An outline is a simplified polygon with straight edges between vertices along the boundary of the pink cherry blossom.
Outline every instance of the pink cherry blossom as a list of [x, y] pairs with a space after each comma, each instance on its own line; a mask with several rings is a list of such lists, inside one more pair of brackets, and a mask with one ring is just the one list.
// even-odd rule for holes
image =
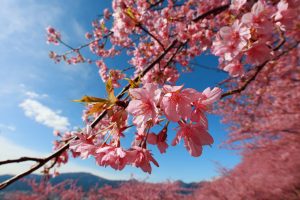
[[51, 43], [57, 45], [59, 44], [59, 40], [61, 39], [61, 34], [54, 29], [53, 27], [49, 26], [49, 28], [48, 26], [46, 30], [47, 32], [47, 43]]
[[269, 59], [270, 59], [271, 55], [271, 51], [273, 51], [265, 44], [260, 43], [256, 43], [246, 52], [247, 58], [246, 56], [246, 61], [251, 64], [258, 65], [264, 62]]
[[89, 135], [87, 134], [83, 134], [77, 133], [76, 135], [78, 138], [78, 140], [75, 140], [70, 143], [70, 149], [75, 152], [80, 154], [80, 156], [82, 159], [86, 159], [87, 158], [91, 155], [94, 155], [96, 150], [96, 146], [94, 144], [93, 139], [89, 138]]
[[87, 32], [85, 35], [86, 40], [87, 39], [91, 39], [92, 38], [92, 34]]
[[99, 67], [99, 74], [102, 79], [103, 82], [106, 82], [108, 80], [109, 76], [107, 75], [108, 69], [106, 65], [103, 61], [104, 60], [97, 60], [96, 63], [97, 67]]
[[212, 49], [212, 53], [218, 56], [223, 56], [225, 60], [230, 61], [240, 54], [243, 49], [247, 44], [247, 41], [250, 37], [250, 30], [246, 27], [242, 26], [244, 25], [239, 22], [239, 20], [236, 20], [232, 26], [225, 26], [220, 29], [216, 39], [213, 43]]
[[152, 155], [149, 150], [138, 146], [134, 146], [127, 152], [128, 158], [128, 163], [130, 163], [134, 166], [142, 169], [143, 171], [148, 173], [151, 174], [152, 169], [150, 163], [151, 162], [158, 167], [159, 167], [159, 165], [156, 160], [152, 157]]
[[109, 72], [110, 78], [111, 76], [112, 83], [114, 87], [114, 88], [118, 88], [120, 87], [120, 83], [118, 81], [125, 78], [126, 75], [121, 72], [121, 70], [110, 70]]
[[182, 118], [185, 119], [190, 118], [191, 112], [192, 112], [192, 108], [191, 103], [195, 101], [197, 97], [198, 92], [195, 90], [190, 88], [184, 89], [182, 90], [183, 86], [174, 86], [166, 85], [163, 87], [164, 93], [164, 95], [161, 102], [161, 106], [166, 116], [169, 120], [177, 122], [178, 121]]
[[236, 10], [238, 10], [243, 7], [243, 5], [248, 1], [246, 0], [231, 0], [231, 4], [230, 8]]
[[199, 94], [197, 101], [193, 102], [194, 107], [195, 107], [191, 115], [191, 121], [196, 122], [200, 124], [206, 129], [208, 128], [208, 122], [205, 113], [206, 112], [210, 110], [213, 103], [217, 101], [220, 98], [222, 90], [219, 88], [216, 87], [211, 90], [210, 88], [205, 89], [201, 94]]
[[97, 157], [96, 158], [97, 163], [101, 166], [111, 166], [113, 169], [118, 170], [123, 170], [127, 163], [126, 153], [121, 147], [105, 146], [106, 147], [102, 147], [96, 150]]
[[268, 40], [271, 36], [271, 34], [274, 28], [274, 27], [270, 19], [270, 14], [269, 14], [271, 11], [268, 7], [264, 5], [264, 4], [261, 0], [256, 3], [252, 6], [251, 12], [244, 14], [241, 21], [244, 24], [248, 27], [254, 29], [255, 31], [252, 30], [251, 34], [253, 39]]
[[147, 83], [141, 88], [131, 89], [130, 88], [129, 93], [133, 100], [131, 100], [126, 110], [131, 114], [134, 116], [133, 121], [135, 125], [144, 129], [147, 125], [148, 123], [152, 124], [156, 124], [157, 123], [159, 111], [157, 107], [158, 104], [160, 99], [161, 91], [156, 84], [151, 83]]
[[231, 62], [226, 65], [223, 69], [225, 71], [229, 72], [229, 75], [233, 77], [237, 77], [242, 75], [244, 72], [243, 66], [239, 61], [235, 60]]
[[166, 153], [166, 149], [168, 148], [168, 145], [166, 141], [167, 135], [167, 129], [166, 127], [162, 129], [157, 135], [153, 133], [150, 133], [148, 136], [147, 141], [148, 143], [153, 145], [157, 145], [158, 149], [159, 149], [160, 153]]
[[182, 137], [184, 141], [184, 144], [186, 148], [192, 156], [197, 157], [201, 155], [202, 153], [202, 146], [206, 145], [210, 145], [214, 142], [212, 137], [211, 136], [201, 124], [195, 124], [179, 122], [180, 127], [172, 143], [173, 146], [177, 145], [180, 141]]
[[210, 106], [211, 105], [218, 100], [219, 100], [221, 95], [222, 91], [220, 88], [216, 87], [214, 87], [211, 91], [211, 88], [209, 87], [205, 89], [202, 93], [203, 96], [204, 94], [204, 97], [201, 97], [201, 103], [207, 106]]
[[281, 0], [277, 5], [277, 11], [274, 15], [274, 19], [283, 31], [287, 31], [289, 29], [293, 29], [295, 25], [296, 23], [297, 25], [297, 19], [299, 22], [299, 17], [297, 13], [297, 9], [293, 8], [291, 2], [288, 3], [286, 0]]
[[103, 14], [104, 18], [108, 20], [109, 20], [110, 16], [110, 14], [109, 9], [105, 8], [107, 9], [104, 9]]

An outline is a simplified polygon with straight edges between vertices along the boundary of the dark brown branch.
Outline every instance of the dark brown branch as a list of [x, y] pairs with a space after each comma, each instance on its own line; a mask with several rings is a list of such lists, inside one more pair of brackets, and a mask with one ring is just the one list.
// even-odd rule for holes
[[254, 80], [255, 80], [256, 77], [263, 68], [269, 61], [266, 61], [260, 65], [256, 67], [256, 70], [253, 76], [246, 81], [242, 86], [237, 89], [232, 90], [222, 94], [221, 97], [221, 99], [227, 96], [233, 95], [234, 94], [239, 93], [246, 89], [247, 86]]
[[157, 3], [151, 4], [150, 5], [148, 8], [148, 9], [152, 9], [152, 8], [157, 6], [165, 0], [158, 0], [160, 1], [155, 2]]
[[120, 70], [123, 72], [125, 72], [132, 69], [136, 69], [135, 68], [134, 66], [129, 66], [131, 67], [128, 67], [124, 69]]
[[283, 46], [285, 42], [285, 38], [283, 33], [280, 29], [279, 26], [277, 29], [279, 33], [279, 40], [280, 38], [278, 45], [273, 48], [273, 51], [277, 51], [279, 49]]
[[49, 171], [55, 166], [58, 160], [58, 157], [55, 157], [53, 161], [52, 159], [52, 162], [50, 166], [45, 166], [43, 171], [42, 171], [45, 175], [49, 175]]
[[190, 62], [190, 64], [204, 69], [215, 71], [219, 72], [226, 73], [225, 71], [218, 68], [214, 68], [199, 64], [198, 63]]
[[198, 22], [198, 21], [203, 19], [211, 15], [216, 15], [226, 10], [230, 7], [230, 4], [226, 4], [226, 5], [221, 6], [211, 10], [197, 17], [192, 21], [197, 22]]
[[136, 25], [146, 33], [151, 36], [154, 40], [158, 42], [158, 43], [163, 49], [164, 51], [165, 49], [165, 48], [163, 44], [162, 44], [158, 38], [155, 37], [157, 36], [155, 36], [144, 27], [140, 24]]
[[0, 190], [5, 188], [9, 185], [18, 180], [30, 174], [46, 164], [46, 163], [54, 158], [58, 157], [59, 156], [66, 150], [70, 147], [69, 146], [70, 142], [74, 139], [71, 140], [55, 152], [47, 157], [44, 158], [36, 164], [26, 171], [11, 178], [5, 181], [0, 184]]
[[39, 162], [43, 160], [41, 158], [29, 157], [22, 157], [17, 159], [13, 159], [2, 161], [0, 161], [0, 165], [8, 164], [13, 163], [17, 163], [29, 161], [32, 161]]

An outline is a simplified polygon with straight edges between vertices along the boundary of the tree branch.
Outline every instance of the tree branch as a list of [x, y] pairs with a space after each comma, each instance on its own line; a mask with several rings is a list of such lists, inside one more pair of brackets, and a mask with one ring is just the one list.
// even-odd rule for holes
[[140, 24], [137, 24], [137, 26], [149, 35], [156, 41], [157, 41], [159, 45], [163, 48], [164, 51], [165, 49], [165, 48], [163, 44], [162, 44], [158, 38], [157, 38], [150, 32], [144, 27]]
[[3, 161], [0, 161], [0, 165], [8, 164], [13, 163], [17, 163], [29, 161], [32, 161], [39, 162], [43, 160], [41, 158], [29, 157], [21, 157], [17, 159], [11, 159]]
[[[299, 42], [297, 42], [297, 43], [287, 50], [282, 52], [279, 54], [274, 58], [270, 60], [268, 60], [259, 65], [255, 67], [256, 69], [256, 70], [253, 76], [252, 76], [240, 87], [236, 89], [226, 92], [221, 95], [221, 99], [234, 94], [239, 93], [246, 89], [247, 86], [253, 81], [254, 81], [259, 73], [264, 67], [267, 64], [271, 61], [274, 61], [278, 59], [282, 56], [288, 53], [289, 51], [298, 46]], [[282, 46], [284, 42], [282, 43], [280, 43], [279, 46]], [[278, 45], [277, 47], [274, 47], [277, 49]]]
[[192, 62], [189, 63], [193, 66], [196, 66], [201, 68], [214, 71], [218, 72], [227, 73], [225, 71], [218, 68], [214, 68], [207, 66]]
[[[74, 140], [78, 139], [78, 137], [72, 137], [66, 144], [56, 151], [47, 157], [43, 158], [37, 163], [29, 169], [28, 170], [13, 177], [5, 181], [0, 184], [0, 190], [5, 188], [16, 181], [32, 173], [41, 167], [54, 158], [58, 157], [59, 156], [65, 151], [69, 148], [70, 143]], [[178, 44], [182, 45], [187, 44], [188, 40], [184, 43], [180, 43], [176, 38], [165, 50], [160, 56], [159, 56], [143, 70], [140, 74], [140, 76], [137, 76], [134, 80], [135, 82], [139, 80], [140, 77], [142, 77], [148, 72], [159, 62], [163, 59], [165, 55], [169, 52]], [[226, 4], [228, 5], [218, 7], [207, 12], [199, 16], [192, 21], [197, 22], [200, 20], [205, 18], [210, 15], [214, 14], [215, 15], [220, 13], [228, 8], [230, 4]], [[107, 113], [107, 111], [103, 111], [91, 124], [91, 128], [94, 128], [98, 123]], [[123, 89], [117, 96], [118, 99], [121, 99], [129, 89], [131, 84], [127, 84]], [[84, 45], [83, 45], [78, 48], [82, 48], [87, 46], [91, 43]], [[174, 58], [175, 55], [173, 55], [170, 60]], [[177, 49], [176, 54], [178, 51]]]
[[230, 7], [230, 3], [228, 4], [226, 4], [222, 6], [215, 8], [195, 18], [193, 21], [196, 22], [200, 21], [200, 20], [205, 18], [211, 15], [216, 15], [226, 10]]
[[101, 38], [96, 39], [91, 41], [76, 48], [73, 47], [69, 45], [60, 39], [58, 39], [59, 42], [71, 50], [67, 51], [64, 53], [60, 55], [57, 56], [65, 56], [72, 53], [80, 50], [84, 48], [89, 46], [91, 44], [95, 42], [97, 42], [103, 39], [105, 39], [109, 37], [113, 32], [111, 31], [106, 35], [105, 35]]
[[148, 10], [153, 8], [154, 7], [158, 6], [158, 5], [164, 1], [165, 0], [161, 0], [157, 1], [157, 2], [153, 4], [149, 3], [150, 5], [148, 8]]
[[30, 174], [46, 164], [46, 163], [54, 158], [55, 158], [61, 155], [64, 151], [68, 149], [69, 147], [70, 142], [75, 139], [75, 137], [72, 139], [67, 143], [55, 152], [47, 157], [43, 158], [43, 159], [26, 171], [11, 178], [5, 181], [0, 184], [0, 190], [4, 189], [5, 188], [14, 182]]

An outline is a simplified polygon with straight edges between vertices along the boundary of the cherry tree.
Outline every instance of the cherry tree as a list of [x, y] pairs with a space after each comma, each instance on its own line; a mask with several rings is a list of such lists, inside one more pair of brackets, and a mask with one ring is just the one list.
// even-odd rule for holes
[[66, 180], [58, 184], [54, 185], [52, 185], [49, 181], [49, 177], [44, 177], [41, 181], [37, 182], [36, 180], [32, 179], [26, 179], [22, 181], [27, 182], [28, 186], [29, 185], [32, 191], [23, 192], [21, 191], [8, 192], [4, 194], [3, 198], [6, 200], [14, 199], [17, 200], [41, 200], [50, 199], [71, 200], [69, 199], [79, 200], [83, 199], [84, 195], [85, 195], [81, 187], [77, 187], [76, 182], [70, 180]]
[[300, 175], [299, 170], [300, 164], [299, 159], [297, 159], [300, 148], [299, 143], [300, 135], [287, 135], [282, 138], [262, 147], [252, 151], [243, 152], [243, 159], [241, 163], [231, 171], [228, 172], [215, 180], [208, 183], [194, 192], [193, 196], [197, 199], [235, 199], [233, 200], [250, 199], [299, 199], [300, 195]]
[[167, 199], [165, 200], [182, 199], [186, 199], [188, 200], [193, 197], [192, 195], [193, 189], [183, 188], [179, 182], [150, 183], [142, 181], [133, 180], [123, 183], [119, 186], [116, 187], [106, 186], [99, 188], [96, 186], [84, 192], [81, 187], [76, 185], [76, 182], [69, 180], [53, 185], [49, 181], [48, 179], [44, 179], [38, 183], [34, 180], [25, 180], [31, 188], [32, 191], [22, 192], [21, 191], [15, 192], [9, 192], [5, 193], [3, 198], [6, 200], [14, 199], [17, 200], [36, 200], [53, 199], [68, 200], [73, 199], [78, 200], [82, 199], [93, 200], [105, 199], [108, 200], [112, 199], [137, 200], [145, 200], [149, 199], [154, 200]]
[[[92, 22], [92, 31], [84, 35], [90, 42], [75, 48], [63, 41], [63, 35], [53, 27], [47, 27], [47, 41], [52, 44], [65, 46], [68, 50], [64, 53], [50, 52], [49, 56], [56, 62], [67, 62], [68, 64], [87, 63], [95, 64], [99, 69], [99, 74], [106, 86], [107, 98], [86, 96], [74, 101], [86, 104], [83, 118], [85, 125], [80, 131], [62, 133], [55, 131], [58, 139], [54, 144], [54, 153], [44, 158], [23, 157], [19, 159], [1, 161], [0, 165], [16, 162], [35, 161], [36, 163], [32, 168], [0, 184], [1, 189], [41, 167], [46, 166], [44, 172], [48, 173], [52, 168], [56, 169], [59, 165], [67, 163], [69, 155], [82, 158], [93, 157], [99, 166], [109, 166], [117, 170], [121, 170], [130, 165], [140, 168], [145, 172], [151, 173], [152, 164], [159, 166], [150, 150], [150, 145], [157, 145], [161, 153], [165, 153], [170, 145], [176, 146], [182, 139], [187, 150], [193, 157], [201, 156], [203, 146], [213, 144], [213, 138], [208, 132], [208, 122], [205, 114], [211, 111], [214, 103], [221, 99], [219, 111], [225, 115], [224, 120], [229, 122], [232, 118], [234, 125], [230, 140], [235, 141], [248, 139], [252, 141], [258, 138], [268, 138], [281, 137], [278, 132], [293, 134], [298, 130], [295, 115], [299, 120], [299, 106], [296, 102], [291, 107], [289, 97], [298, 97], [297, 88], [299, 81], [299, 42], [300, 38], [299, 23], [299, 0], [293, 0], [248, 0], [214, 0], [210, 1], [194, 0], [136, 0], [112, 0], [112, 7], [104, 10], [101, 18]], [[175, 84], [182, 71], [190, 71], [192, 61], [200, 55], [209, 52], [219, 58], [219, 68], [228, 72], [228, 78], [222, 82], [223, 88], [213, 86], [201, 91]], [[129, 57], [128, 68], [113, 69], [106, 65], [105, 60], [125, 55]], [[135, 127], [136, 135], [130, 148], [123, 147], [121, 138], [126, 137], [126, 130], [131, 127]], [[83, 48], [89, 48], [91, 52], [97, 56], [97, 60], [92, 60], [82, 53]], [[129, 83], [123, 87], [117, 96], [115, 93], [116, 88], [123, 86], [119, 80], [126, 79]], [[168, 129], [170, 122], [179, 126], [175, 135]], [[273, 106], [283, 109], [283, 114], [275, 115]], [[249, 115], [261, 118], [252, 122]], [[154, 128], [163, 127], [158, 133], [153, 132]], [[268, 121], [269, 116], [273, 119], [273, 123], [262, 123]], [[289, 116], [285, 112], [297, 112]], [[255, 127], [265, 131], [254, 131]], [[275, 122], [287, 121], [282, 125]], [[168, 144], [167, 139], [173, 141]]]
[[[229, 129], [230, 133], [225, 144], [231, 148], [236, 148], [242, 151], [243, 161], [236, 167], [219, 178], [211, 182], [193, 194], [199, 199], [278, 199], [299, 199], [300, 195], [299, 159], [297, 155], [300, 150], [299, 141], [300, 137], [299, 132], [300, 128], [299, 123], [300, 117], [299, 113], [300, 109], [299, 100], [300, 81], [299, 76], [299, 49], [293, 49], [273, 62], [265, 66], [257, 76], [256, 81], [250, 84], [239, 96], [235, 96], [228, 100], [223, 100], [219, 102], [217, 113], [218, 112], [223, 115], [223, 121], [229, 124]], [[231, 80], [226, 84], [239, 84], [235, 80]]]

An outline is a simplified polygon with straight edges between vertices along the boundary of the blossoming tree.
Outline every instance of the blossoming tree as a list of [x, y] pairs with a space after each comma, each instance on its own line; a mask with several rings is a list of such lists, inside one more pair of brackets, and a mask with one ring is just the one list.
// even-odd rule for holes
[[[291, 78], [299, 82], [299, 72], [298, 65], [300, 32], [299, 14], [299, 0], [232, 0], [214, 0], [210, 1], [194, 0], [112, 0], [112, 7], [104, 10], [101, 18], [92, 22], [93, 30], [84, 36], [91, 41], [76, 48], [65, 43], [60, 32], [51, 27], [47, 28], [48, 42], [55, 45], [64, 45], [68, 50], [64, 53], [50, 52], [50, 57], [56, 62], [65, 62], [72, 64], [87, 62], [96, 65], [99, 69], [99, 74], [106, 86], [107, 98], [85, 96], [75, 102], [83, 102], [86, 106], [83, 116], [86, 126], [77, 132], [55, 133], [59, 139], [55, 142], [54, 153], [44, 158], [23, 157], [19, 159], [2, 161], [0, 165], [15, 162], [36, 161], [32, 168], [0, 184], [0, 188], [4, 188], [8, 185], [43, 166], [46, 174], [51, 169], [68, 162], [69, 153], [75, 157], [86, 158], [90, 156], [95, 158], [97, 165], [108, 166], [120, 171], [127, 165], [135, 166], [151, 174], [151, 164], [159, 165], [151, 153], [149, 144], [156, 145], [161, 153], [165, 153], [170, 144], [175, 147], [182, 139], [189, 153], [196, 157], [202, 155], [202, 146], [213, 144], [213, 139], [208, 132], [207, 112], [211, 111], [213, 104], [221, 98], [226, 102], [236, 102], [224, 108], [224, 112], [232, 112], [240, 106], [249, 107], [251, 103], [241, 104], [249, 98], [260, 98], [260, 94], [271, 92], [264, 86], [260, 87], [261, 79], [273, 78], [268, 74], [285, 72], [286, 62], [295, 62], [298, 70]], [[219, 58], [219, 68], [227, 72], [229, 77], [222, 83], [224, 90], [214, 86], [201, 91], [175, 84], [182, 72], [190, 69], [191, 61], [198, 56], [208, 51]], [[124, 69], [112, 69], [104, 63], [106, 59], [125, 55], [129, 57], [128, 63], [131, 67]], [[126, 130], [133, 125], [136, 129], [136, 135], [130, 148], [122, 147], [121, 138], [126, 136]], [[81, 52], [86, 47], [99, 58], [93, 61]], [[119, 94], [115, 95], [115, 89], [122, 86], [118, 80], [127, 79], [128, 81]], [[173, 135], [168, 129], [170, 122], [178, 125], [177, 133]], [[243, 95], [250, 87], [258, 88], [250, 95]], [[154, 127], [164, 127], [157, 133], [153, 132]], [[240, 130], [235, 133], [237, 137], [242, 134]], [[171, 138], [172, 142], [168, 144], [166, 138]], [[269, 107], [274, 103], [271, 97]], [[268, 110], [263, 108], [260, 114]], [[278, 85], [286, 82], [278, 81]], [[134, 70], [131, 75], [128, 70]], [[234, 118], [240, 118], [238, 114]], [[237, 100], [239, 96], [244, 97]]]

